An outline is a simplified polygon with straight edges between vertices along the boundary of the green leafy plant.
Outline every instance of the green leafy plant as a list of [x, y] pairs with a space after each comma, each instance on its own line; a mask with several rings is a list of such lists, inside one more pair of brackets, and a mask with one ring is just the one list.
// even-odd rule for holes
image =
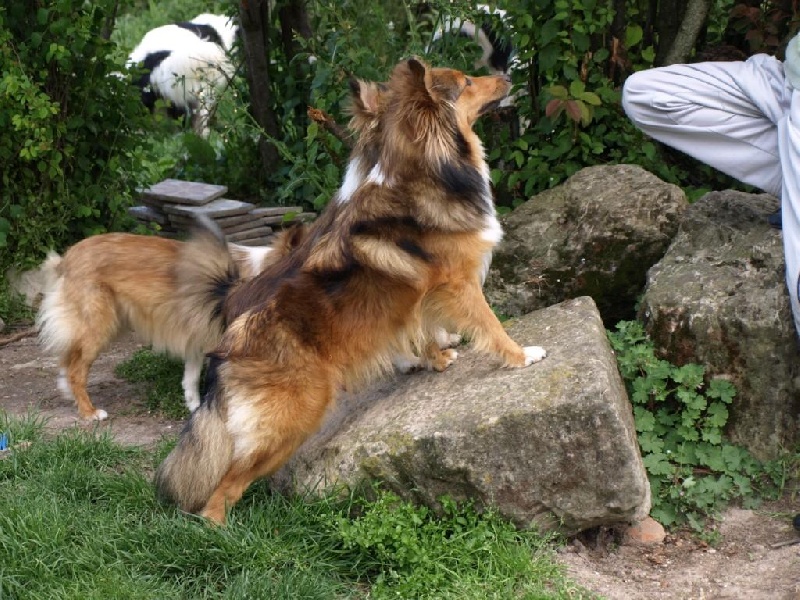
[[725, 441], [724, 429], [728, 421], [730, 405], [736, 393], [733, 383], [721, 378], [706, 379], [704, 367], [693, 363], [678, 367], [656, 356], [654, 348], [641, 323], [634, 321], [623, 321], [608, 335], [632, 401], [639, 443], [650, 481], [653, 500], [652, 516], [666, 526], [687, 524], [697, 530], [702, 529], [706, 517], [717, 512], [733, 499], [740, 499], [745, 506], [754, 506], [759, 500], [758, 488], [765, 475], [764, 466], [745, 449]]
[[7, 134], [0, 137], [0, 270], [4, 274], [9, 266], [28, 267], [42, 259], [47, 249], [59, 249], [90, 234], [120, 228], [127, 222], [125, 210], [141, 178], [142, 147], [139, 132], [145, 115], [137, 94], [127, 82], [113, 74], [120, 68], [112, 58], [114, 47], [103, 35], [115, 3], [111, 0], [80, 4], [70, 0], [58, 0], [50, 3], [16, 2], [0, 9], [0, 128]]
[[[375, 486], [369, 495], [371, 499], [356, 497], [352, 509], [354, 516], [340, 516], [335, 519], [335, 533], [340, 538], [343, 550], [361, 576], [370, 579], [374, 598], [439, 598], [441, 593], [433, 590], [451, 590], [453, 598], [465, 593], [470, 597], [483, 598], [501, 581], [509, 582], [506, 597], [517, 597], [515, 581], [520, 582], [532, 577], [530, 554], [539, 555], [548, 538], [529, 531], [520, 531], [492, 510], [479, 511], [473, 502], [459, 504], [447, 497], [440, 498], [440, 512], [438, 516], [428, 508], [411, 504], [392, 493]], [[479, 573], [481, 579], [472, 590], [460, 592], [452, 588], [463, 573]], [[502, 562], [496, 559], [500, 556], [506, 557]]]

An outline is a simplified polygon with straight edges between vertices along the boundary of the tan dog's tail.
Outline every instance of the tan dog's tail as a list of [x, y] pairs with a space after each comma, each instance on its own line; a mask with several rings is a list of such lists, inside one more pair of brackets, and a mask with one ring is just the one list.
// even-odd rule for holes
[[201, 216], [193, 229], [191, 238], [183, 244], [177, 261], [175, 274], [177, 296], [183, 304], [183, 314], [197, 320], [198, 327], [208, 328], [209, 324], [219, 335], [224, 330], [222, 307], [229, 290], [236, 284], [240, 277], [239, 269], [218, 226], [209, 217]]
[[62, 261], [62, 257], [54, 251], [50, 251], [41, 266], [40, 270], [44, 277], [44, 291], [45, 293], [53, 289], [60, 275], [60, 266]]
[[36, 322], [39, 332], [39, 339], [42, 345], [50, 352], [60, 354], [66, 350], [72, 339], [72, 320], [65, 304], [61, 283], [62, 257], [51, 250], [39, 269], [43, 276], [42, 300], [37, 311]]
[[157, 469], [155, 483], [158, 496], [173, 503], [186, 512], [197, 513], [201, 511], [231, 465], [233, 456], [234, 442], [227, 429], [220, 400], [217, 395], [219, 390], [216, 380], [219, 359], [212, 356], [207, 375], [209, 388], [202, 404], [191, 416], [180, 436], [178, 443]]

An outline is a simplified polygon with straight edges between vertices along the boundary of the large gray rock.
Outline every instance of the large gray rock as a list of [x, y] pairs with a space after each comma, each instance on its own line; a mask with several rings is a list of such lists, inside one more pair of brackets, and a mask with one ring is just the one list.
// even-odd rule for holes
[[502, 219], [505, 237], [495, 252], [485, 290], [491, 304], [503, 314], [517, 316], [567, 299], [585, 295], [593, 297], [608, 327], [613, 327], [619, 320], [634, 318], [635, 303], [645, 284], [647, 270], [661, 258], [677, 231], [679, 220], [688, 203], [682, 190], [633, 165], [586, 167], [559, 186], [535, 196]]
[[687, 210], [677, 236], [663, 259], [650, 270], [640, 313], [656, 346], [669, 361], [678, 365], [693, 362], [705, 365], [709, 374], [728, 376], [739, 389], [731, 409], [730, 439], [748, 448], [760, 458], [774, 457], [782, 450], [794, 448], [798, 440], [798, 419], [800, 415], [800, 355], [785, 282], [782, 233], [768, 226], [767, 216], [778, 208], [778, 201], [772, 196], [729, 191], [706, 194]]
[[329, 490], [338, 485], [358, 486], [379, 479], [401, 496], [435, 507], [442, 494], [460, 500], [471, 498], [483, 505], [493, 505], [520, 526], [558, 527], [567, 534], [599, 525], [641, 520], [650, 510], [650, 489], [637, 444], [631, 408], [594, 301], [585, 297], [550, 307], [514, 321], [509, 328], [511, 336], [524, 345], [543, 345], [550, 354], [544, 361], [520, 370], [499, 368], [498, 361], [465, 349], [455, 364], [443, 373], [418, 373], [389, 379], [358, 395], [344, 395], [319, 434], [307, 442], [273, 481], [285, 491]]

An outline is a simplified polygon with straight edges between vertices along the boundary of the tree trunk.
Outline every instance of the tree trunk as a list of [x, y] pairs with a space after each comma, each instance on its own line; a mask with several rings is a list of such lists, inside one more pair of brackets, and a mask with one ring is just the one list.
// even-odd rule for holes
[[[311, 38], [312, 33], [305, 0], [289, 0], [281, 5], [278, 10], [281, 32], [281, 43], [286, 59], [287, 67], [292, 70], [295, 81], [300, 81], [304, 79], [302, 66], [293, 60], [300, 51], [302, 46], [297, 42], [297, 35], [307, 40]], [[302, 89], [304, 96], [294, 109], [299, 123], [305, 122], [307, 116], [306, 108], [309, 104], [309, 90], [307, 86]]]
[[240, 25], [242, 33], [248, 83], [250, 92], [251, 105], [250, 109], [255, 120], [264, 133], [259, 141], [259, 150], [262, 164], [267, 173], [271, 173], [278, 163], [278, 153], [276, 147], [268, 138], [277, 139], [279, 133], [276, 116], [272, 108], [269, 67], [270, 47], [270, 17], [269, 0], [240, 0]]
[[615, 15], [611, 25], [611, 38], [608, 42], [610, 57], [607, 74], [610, 79], [618, 84], [622, 82], [628, 74], [630, 63], [627, 57], [627, 48], [625, 44], [628, 18], [625, 12], [626, 0], [613, 0], [614, 14]]
[[711, 6], [711, 0], [689, 0], [679, 29], [670, 47], [665, 56], [662, 64], [667, 65], [687, 62], [697, 42], [698, 37], [703, 29]]
[[667, 54], [672, 47], [680, 26], [685, 10], [686, 0], [661, 0], [658, 4], [658, 14], [655, 25], [657, 44], [655, 62], [656, 65], [663, 65]]

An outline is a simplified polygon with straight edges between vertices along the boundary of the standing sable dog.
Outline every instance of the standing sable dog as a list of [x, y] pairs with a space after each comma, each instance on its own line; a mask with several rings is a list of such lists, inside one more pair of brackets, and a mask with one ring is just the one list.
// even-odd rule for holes
[[[221, 304], [232, 281], [255, 276], [272, 258], [273, 247], [226, 246], [217, 235], [202, 232], [189, 242], [125, 233], [101, 234], [87, 238], [70, 247], [63, 257], [51, 252], [43, 267], [47, 283], [37, 319], [42, 345], [59, 358], [58, 387], [67, 398], [74, 399], [82, 418], [100, 420], [107, 418], [107, 412], [94, 406], [86, 390], [89, 369], [99, 354], [123, 331], [131, 330], [157, 351], [165, 351], [185, 360], [183, 386], [187, 408], [192, 411], [200, 404], [199, 381], [205, 354], [219, 343], [223, 330]], [[204, 254], [209, 245], [221, 247], [217, 262], [210, 262]], [[275, 245], [279, 247], [290, 237], [284, 234]], [[286, 253], [282, 247], [276, 255]]]
[[398, 64], [388, 81], [378, 127], [382, 138], [375, 165], [346, 202], [324, 212], [296, 249], [252, 279], [234, 289], [224, 303], [228, 328], [209, 365], [209, 391], [182, 433], [178, 443], [156, 472], [158, 494], [175, 502], [182, 509], [224, 524], [226, 513], [254, 480], [275, 472], [318, 427], [339, 390], [363, 382], [391, 368], [391, 356], [420, 346], [434, 337], [426, 328], [430, 322], [468, 333], [476, 348], [497, 354], [508, 367], [524, 367], [544, 358], [547, 352], [537, 346], [523, 348], [511, 340], [485, 300], [479, 278], [486, 253], [500, 240], [503, 232], [495, 216], [482, 144], [470, 127], [478, 117], [496, 106], [507, 95], [511, 84], [505, 76], [471, 78], [451, 69], [431, 69], [415, 58]]

